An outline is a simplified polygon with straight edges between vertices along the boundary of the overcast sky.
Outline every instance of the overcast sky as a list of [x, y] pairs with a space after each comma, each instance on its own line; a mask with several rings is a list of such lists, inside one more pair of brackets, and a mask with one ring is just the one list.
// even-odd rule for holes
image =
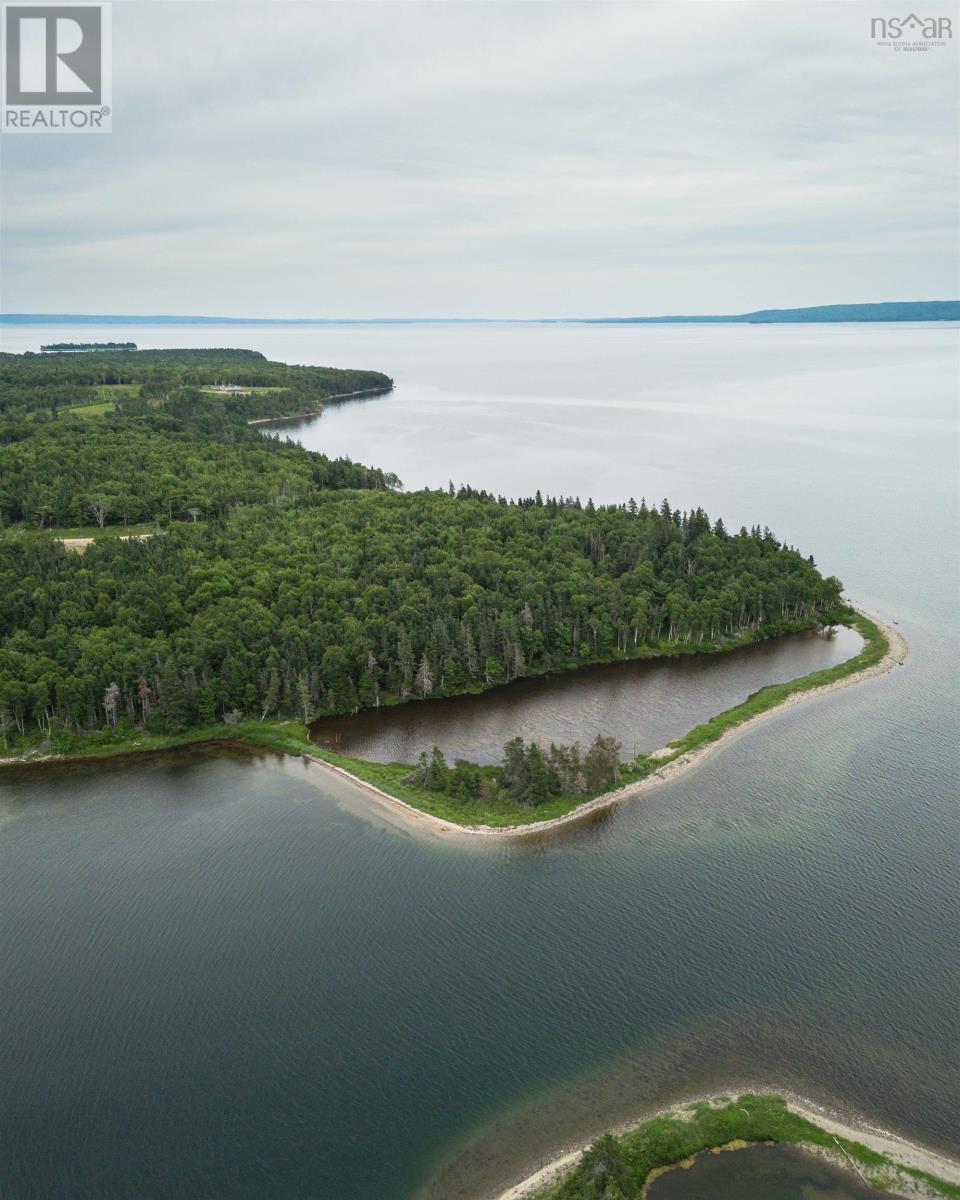
[[905, 5], [851, 2], [757, 3], [182, 3], [114, 2], [114, 133], [100, 136], [3, 135], [3, 311], [161, 313], [288, 317], [637, 315], [722, 312], [824, 303], [957, 297], [957, 92], [960, 9], [923, 1], [922, 13], [953, 17], [955, 40], [925, 53], [893, 52], [870, 40], [871, 16], [906, 14]]

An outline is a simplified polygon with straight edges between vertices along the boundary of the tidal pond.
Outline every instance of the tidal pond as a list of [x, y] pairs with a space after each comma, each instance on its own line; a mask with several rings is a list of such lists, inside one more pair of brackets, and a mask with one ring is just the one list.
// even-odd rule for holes
[[857, 653], [864, 642], [857, 632], [842, 626], [831, 632], [810, 631], [750, 645], [732, 651], [611, 664], [519, 680], [479, 694], [393, 705], [314, 723], [310, 734], [319, 744], [349, 756], [381, 762], [415, 763], [420, 753], [438, 744], [451, 764], [458, 758], [489, 765], [501, 761], [503, 744], [517, 735], [529, 742], [589, 745], [597, 735], [614, 736], [622, 743], [624, 758], [658, 749], [700, 723], [741, 702], [759, 688], [841, 663]]
[[699, 1155], [689, 1167], [675, 1169], [655, 1179], [647, 1190], [647, 1200], [877, 1200], [891, 1194], [866, 1184], [852, 1170], [845, 1170], [792, 1146], [755, 1146], [754, 1147], [717, 1153], [709, 1152]]

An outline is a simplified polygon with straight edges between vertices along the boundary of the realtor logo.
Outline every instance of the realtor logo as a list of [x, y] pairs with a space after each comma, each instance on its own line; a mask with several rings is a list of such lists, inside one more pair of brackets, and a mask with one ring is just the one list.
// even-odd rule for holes
[[33, 5], [5, 4], [3, 14], [4, 53], [3, 132], [109, 132], [111, 128], [111, 29], [109, 4], [86, 4]]
[[871, 22], [871, 38], [875, 40], [890, 41], [897, 41], [903, 37], [910, 38], [919, 38], [928, 41], [934, 40], [941, 43], [952, 38], [952, 20], [948, 17], [922, 17], [913, 12], [905, 17], [872, 17]]

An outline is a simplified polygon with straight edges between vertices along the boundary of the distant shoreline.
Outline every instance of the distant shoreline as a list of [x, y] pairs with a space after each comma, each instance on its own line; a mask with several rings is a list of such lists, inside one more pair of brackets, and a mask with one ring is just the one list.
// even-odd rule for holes
[[757, 310], [740, 314], [712, 315], [606, 316], [573, 316], [520, 318], [498, 317], [283, 318], [182, 315], [58, 314], [0, 313], [0, 325], [86, 324], [97, 325], [221, 325], [225, 326], [270, 325], [288, 326], [391, 325], [443, 324], [456, 325], [485, 324], [605, 325], [642, 324], [769, 324], [960, 321], [960, 300], [925, 301], [840, 304]]

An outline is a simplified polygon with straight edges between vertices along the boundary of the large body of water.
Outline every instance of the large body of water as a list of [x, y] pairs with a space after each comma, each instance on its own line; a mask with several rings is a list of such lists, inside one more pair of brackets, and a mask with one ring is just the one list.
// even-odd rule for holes
[[[394, 469], [412, 487], [464, 480], [506, 494], [565, 492], [605, 501], [667, 495], [676, 507], [701, 504], [730, 525], [765, 523], [844, 580], [851, 598], [897, 622], [912, 646], [906, 667], [765, 720], [681, 777], [585, 828], [514, 844], [441, 839], [413, 831], [349, 785], [305, 763], [266, 755], [190, 754], [100, 768], [0, 776], [2, 899], [0, 906], [0, 1192], [6, 1200], [70, 1197], [235, 1200], [477, 1200], [564, 1144], [682, 1096], [757, 1082], [780, 1085], [960, 1154], [960, 807], [958, 803], [956, 328], [923, 326], [122, 328], [141, 345], [249, 345], [281, 360], [384, 369], [399, 382], [392, 397], [340, 406], [296, 434], [312, 446]], [[116, 330], [4, 329], [6, 350], [69, 338], [116, 340]]]

